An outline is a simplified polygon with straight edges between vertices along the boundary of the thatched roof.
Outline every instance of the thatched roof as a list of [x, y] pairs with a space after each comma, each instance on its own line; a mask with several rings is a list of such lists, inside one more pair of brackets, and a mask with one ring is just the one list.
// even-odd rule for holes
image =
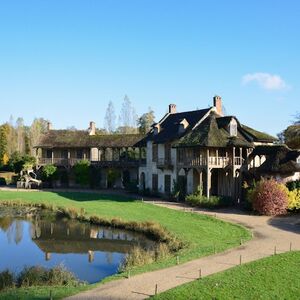
[[236, 119], [238, 126], [237, 136], [230, 136], [227, 127], [230, 122], [234, 117], [230, 116], [224, 117], [219, 117], [213, 112], [193, 130], [188, 133], [177, 142], [174, 146], [181, 147], [191, 147], [195, 146], [206, 147], [228, 147], [232, 146], [237, 147], [246, 147], [250, 148], [253, 147], [252, 140], [244, 135], [243, 129]]
[[257, 146], [254, 150], [249, 157], [249, 159], [253, 158], [257, 155], [261, 156], [262, 155], [266, 155], [266, 161], [259, 167], [255, 169], [255, 172], [262, 174], [293, 174], [296, 172], [300, 172], [300, 164], [298, 164], [296, 160], [300, 155], [300, 151], [292, 150], [285, 145], [277, 145], [275, 146]]
[[50, 130], [44, 135], [35, 147], [36, 148], [91, 148], [95, 147], [102, 148], [112, 148], [133, 147], [137, 147], [144, 146], [143, 140], [146, 136], [139, 134], [112, 134], [102, 135], [98, 134], [94, 135], [89, 135], [87, 131], [81, 130]]

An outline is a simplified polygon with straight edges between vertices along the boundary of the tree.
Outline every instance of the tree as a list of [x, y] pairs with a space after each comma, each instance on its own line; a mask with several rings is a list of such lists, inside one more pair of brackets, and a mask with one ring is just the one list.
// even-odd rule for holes
[[113, 101], [110, 101], [106, 110], [105, 118], [105, 122], [104, 126], [105, 128], [108, 133], [113, 133], [116, 129], [116, 116], [114, 106], [112, 102]]
[[23, 154], [25, 153], [25, 133], [24, 122], [23, 118], [21, 118], [19, 117], [16, 122], [16, 126], [17, 140], [17, 151]]
[[130, 100], [127, 95], [125, 95], [122, 106], [119, 118], [119, 126], [118, 130], [120, 134], [136, 133], [137, 131], [137, 127], [136, 129], [137, 123], [137, 116], [134, 108], [132, 105]]
[[8, 150], [7, 152], [8, 141], [8, 137], [9, 129], [8, 124], [5, 124], [0, 126], [0, 166], [6, 165], [7, 164]]
[[279, 139], [280, 142], [284, 143], [288, 146], [293, 149], [300, 149], [300, 113], [298, 113], [295, 115], [295, 119], [292, 124], [292, 125], [289, 126], [284, 130], [278, 134], [277, 135]]
[[145, 134], [148, 133], [155, 120], [154, 112], [149, 106], [148, 112], [143, 114], [138, 120], [138, 127], [139, 131], [141, 134]]
[[34, 155], [34, 149], [33, 147], [37, 145], [42, 135], [43, 134], [47, 132], [47, 127], [48, 121], [42, 118], [35, 118], [30, 127], [29, 134], [29, 145], [31, 152], [32, 155]]

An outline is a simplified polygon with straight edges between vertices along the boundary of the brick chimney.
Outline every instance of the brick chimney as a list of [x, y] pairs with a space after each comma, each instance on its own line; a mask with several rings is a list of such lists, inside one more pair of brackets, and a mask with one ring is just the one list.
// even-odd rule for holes
[[169, 114], [173, 114], [177, 112], [176, 104], [170, 104], [169, 107]]
[[90, 124], [88, 131], [89, 131], [89, 135], [95, 135], [96, 133], [96, 126], [95, 122], [91, 121]]
[[222, 99], [221, 97], [216, 95], [216, 96], [213, 97], [213, 105], [215, 108], [218, 115], [223, 116], [222, 105]]
[[53, 127], [51, 122], [47, 122], [47, 130], [49, 131], [53, 129]]

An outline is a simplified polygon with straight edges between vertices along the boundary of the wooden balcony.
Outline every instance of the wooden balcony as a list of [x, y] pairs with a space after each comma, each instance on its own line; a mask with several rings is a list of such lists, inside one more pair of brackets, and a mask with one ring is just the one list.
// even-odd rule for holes
[[[228, 157], [221, 157], [210, 156], [207, 161], [207, 157], [199, 157], [183, 160], [185, 161], [178, 162], [178, 166], [183, 167], [189, 168], [192, 167], [207, 167], [207, 165], [212, 168], [224, 168], [232, 165], [232, 159]], [[234, 166], [241, 166], [243, 163], [244, 161], [245, 160], [239, 157], [234, 158]]]
[[58, 166], [72, 167], [73, 166], [78, 162], [82, 160], [86, 160], [90, 161], [91, 164], [94, 165], [101, 167], [113, 168], [114, 167], [119, 168], [117, 167], [122, 168], [126, 167], [127, 168], [131, 167], [135, 168], [146, 163], [144, 158], [140, 160], [128, 159], [124, 159], [120, 160], [110, 161], [103, 160], [103, 161], [87, 159], [81, 158], [82, 159], [76, 158], [38, 158], [37, 163], [40, 167], [41, 166], [50, 164]]

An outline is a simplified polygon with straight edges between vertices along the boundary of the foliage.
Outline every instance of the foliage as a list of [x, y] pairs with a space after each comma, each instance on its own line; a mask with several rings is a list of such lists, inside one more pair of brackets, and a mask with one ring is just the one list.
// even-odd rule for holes
[[148, 133], [155, 120], [154, 112], [149, 106], [148, 112], [143, 114], [138, 120], [138, 125], [139, 133], [144, 134]]
[[172, 197], [175, 198], [176, 201], [182, 201], [185, 199], [186, 195], [186, 178], [183, 176], [178, 176], [178, 180], [173, 180], [173, 184]]
[[295, 180], [297, 181], [291, 181], [286, 183], [287, 188], [291, 191], [295, 190], [296, 189], [300, 189], [300, 180]]
[[42, 174], [43, 180], [47, 180], [51, 181], [53, 178], [54, 180], [54, 178], [57, 173], [57, 167], [53, 165], [49, 164], [50, 165], [46, 165], [43, 167]]
[[89, 177], [90, 171], [90, 162], [87, 160], [79, 160], [74, 166], [74, 170], [75, 178], [76, 182], [83, 186], [88, 185], [90, 176]]
[[154, 300], [183, 300], [187, 299], [192, 300], [199, 300], [216, 299], [229, 300], [234, 299], [238, 300], [250, 299], [248, 300], [261, 299], [285, 299], [298, 300], [300, 293], [300, 272], [296, 271], [296, 266], [299, 266], [300, 252], [290, 252], [272, 256], [226, 270], [186, 284], [182, 285], [153, 297]]
[[233, 204], [233, 201], [231, 197], [223, 196], [211, 196], [208, 198], [200, 193], [199, 189], [196, 193], [186, 196], [186, 202], [192, 206], [208, 208], [216, 208], [227, 207]]
[[7, 162], [8, 156], [7, 150], [8, 138], [8, 131], [7, 124], [5, 124], [0, 126], [0, 167], [6, 165], [8, 161]]
[[0, 291], [4, 289], [13, 287], [14, 285], [14, 276], [9, 270], [5, 270], [5, 271], [0, 272]]
[[295, 210], [299, 211], [300, 209], [300, 189], [295, 189], [293, 190], [288, 192], [288, 209], [291, 210]]
[[0, 186], [4, 186], [7, 185], [6, 180], [4, 177], [0, 177]]
[[268, 215], [281, 215], [286, 213], [288, 202], [288, 189], [282, 184], [273, 179], [268, 180], [262, 180], [258, 182], [251, 195], [253, 208], [256, 211], [261, 214]]
[[11, 156], [9, 163], [10, 169], [14, 171], [15, 173], [19, 173], [23, 170], [32, 168], [36, 163], [36, 158], [32, 156], [28, 155], [22, 155], [18, 152], [14, 152]]
[[113, 187], [117, 179], [120, 178], [120, 174], [121, 175], [119, 170], [115, 169], [109, 169], [107, 172], [107, 179], [108, 185], [109, 187]]

